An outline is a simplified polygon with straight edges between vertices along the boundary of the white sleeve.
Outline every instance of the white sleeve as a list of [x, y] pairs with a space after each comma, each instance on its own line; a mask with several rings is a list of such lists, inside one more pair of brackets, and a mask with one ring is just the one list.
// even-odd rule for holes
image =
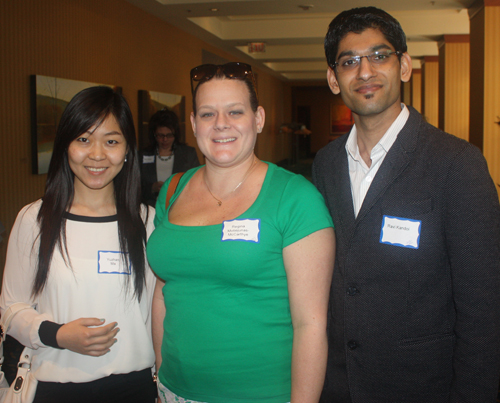
[[8, 307], [17, 302], [23, 302], [31, 305], [34, 309], [28, 309], [18, 312], [13, 318], [7, 333], [24, 345], [34, 349], [41, 347], [46, 347], [39, 338], [39, 325], [46, 320], [52, 320], [49, 315], [41, 314], [36, 311], [37, 301], [31, 294], [36, 268], [38, 249], [37, 237], [39, 232], [36, 218], [41, 204], [40, 200], [23, 208], [18, 214], [9, 238], [6, 260], [3, 277], [2, 291], [0, 297], [0, 314], [4, 314]]

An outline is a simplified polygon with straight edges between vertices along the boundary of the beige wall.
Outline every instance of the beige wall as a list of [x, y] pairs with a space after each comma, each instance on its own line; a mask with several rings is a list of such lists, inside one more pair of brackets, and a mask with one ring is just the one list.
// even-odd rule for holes
[[[133, 113], [137, 129], [138, 89], [186, 95], [187, 115], [191, 104], [189, 69], [201, 63], [203, 48], [229, 60], [236, 58], [221, 52], [202, 41], [177, 29], [122, 0], [24, 0], [20, 1], [0, 0], [0, 99], [2, 103], [0, 114], [0, 220], [5, 225], [7, 237], [17, 213], [24, 205], [42, 196], [47, 175], [32, 175], [31, 159], [29, 76], [35, 74], [121, 86]], [[267, 113], [267, 122], [258, 144], [257, 152], [260, 157], [274, 162], [283, 158], [284, 151], [276, 149], [276, 136], [282, 122], [290, 120], [291, 104], [288, 87], [278, 79], [258, 70], [260, 100]], [[0, 245], [0, 270], [3, 269], [6, 244], [6, 239]], [[189, 124], [185, 138], [189, 145], [196, 144]]]

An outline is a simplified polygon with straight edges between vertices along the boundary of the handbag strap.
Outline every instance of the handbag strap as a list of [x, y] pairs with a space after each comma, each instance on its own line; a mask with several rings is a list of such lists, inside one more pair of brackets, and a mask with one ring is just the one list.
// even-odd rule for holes
[[172, 197], [176, 190], [180, 180], [184, 173], [185, 172], [180, 172], [173, 175], [168, 186], [167, 191], [165, 205], [165, 207], [167, 210], [170, 203], [171, 196]]

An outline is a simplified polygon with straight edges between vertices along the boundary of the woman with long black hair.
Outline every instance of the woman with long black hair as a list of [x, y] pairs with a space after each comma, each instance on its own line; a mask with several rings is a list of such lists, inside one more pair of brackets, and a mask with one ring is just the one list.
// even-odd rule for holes
[[151, 374], [154, 358], [151, 336], [151, 303], [155, 280], [145, 258], [146, 241], [153, 228], [153, 212], [141, 203], [139, 163], [132, 115], [125, 99], [108, 87], [100, 86], [84, 89], [72, 99], [63, 113], [57, 132], [44, 197], [21, 209], [10, 235], [0, 305], [2, 315], [13, 303], [23, 302], [33, 306], [14, 315], [8, 333], [24, 345], [34, 349], [30, 370], [39, 382], [34, 402], [155, 402], [155, 389]]

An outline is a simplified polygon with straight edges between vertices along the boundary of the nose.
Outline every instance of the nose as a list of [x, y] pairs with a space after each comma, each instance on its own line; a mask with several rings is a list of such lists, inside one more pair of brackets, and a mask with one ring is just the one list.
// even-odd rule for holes
[[89, 159], [97, 161], [101, 161], [101, 160], [105, 159], [105, 155], [104, 150], [101, 144], [97, 143], [94, 143], [91, 148], [89, 155]]
[[376, 71], [371, 64], [370, 61], [367, 56], [362, 56], [359, 63], [358, 70], [358, 78], [359, 78], [366, 81], [376, 75]]
[[223, 114], [218, 114], [215, 121], [214, 125], [214, 129], [217, 130], [223, 130], [229, 128], [229, 123], [228, 125], [227, 117]]

